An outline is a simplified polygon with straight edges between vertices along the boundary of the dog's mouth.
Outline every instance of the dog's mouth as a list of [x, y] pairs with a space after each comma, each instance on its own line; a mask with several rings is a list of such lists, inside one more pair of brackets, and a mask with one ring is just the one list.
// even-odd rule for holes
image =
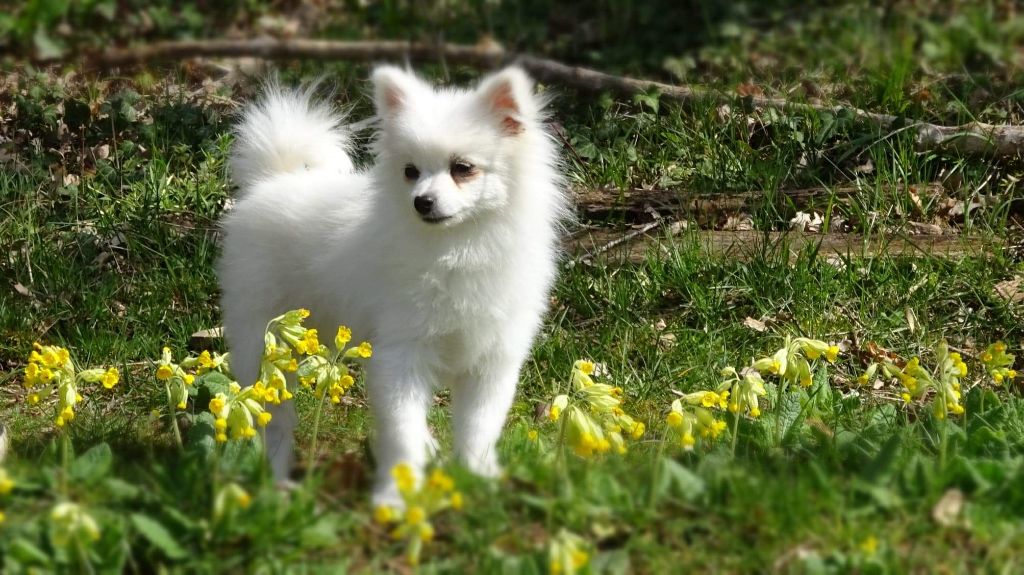
[[425, 222], [433, 224], [437, 224], [453, 219], [453, 216], [443, 216], [425, 215], [420, 218]]

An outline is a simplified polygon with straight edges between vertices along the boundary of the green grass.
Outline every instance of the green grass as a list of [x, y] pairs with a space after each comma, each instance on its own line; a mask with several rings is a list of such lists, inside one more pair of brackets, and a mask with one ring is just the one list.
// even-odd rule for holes
[[[701, 193], [862, 185], [863, 192], [831, 211], [864, 235], [903, 229], [912, 221], [949, 220], [941, 204], [916, 209], [899, 185], [938, 182], [958, 201], [979, 193], [994, 200], [953, 225], [953, 230], [990, 237], [998, 246], [982, 255], [950, 259], [893, 257], [829, 259], [809, 249], [792, 258], [785, 240], [753, 248], [742, 260], [708, 254], [692, 231], [638, 265], [564, 265], [551, 311], [524, 374], [501, 448], [509, 476], [497, 483], [453, 469], [467, 509], [436, 517], [437, 537], [423, 553], [426, 572], [545, 573], [547, 543], [564, 526], [592, 545], [594, 572], [1015, 572], [1021, 568], [1016, 544], [1024, 535], [1024, 413], [1020, 384], [994, 388], [974, 358], [988, 344], [1001, 339], [1021, 355], [1021, 307], [998, 296], [994, 286], [1024, 271], [1014, 252], [999, 247], [1020, 233], [1015, 208], [1022, 163], [916, 151], [911, 138], [840, 115], [796, 115], [701, 103], [683, 108], [647, 97], [628, 100], [555, 91], [554, 115], [563, 127], [569, 180], [583, 187], [668, 188]], [[64, 495], [87, 506], [103, 527], [89, 560], [98, 572], [402, 571], [402, 547], [371, 521], [368, 499], [370, 422], [361, 388], [324, 414], [315, 466], [291, 494], [273, 490], [253, 446], [208, 450], [202, 401], [188, 404], [184, 454], [174, 448], [162, 387], [151, 375], [162, 345], [183, 351], [192, 332], [217, 325], [217, 221], [231, 193], [224, 172], [231, 116], [256, 83], [216, 83], [208, 93], [187, 73], [154, 69], [126, 77], [64, 77], [10, 65], [12, 90], [0, 91], [0, 258], [0, 343], [0, 419], [12, 434], [13, 453], [5, 465], [18, 484], [12, 495], [0, 496], [0, 562], [9, 573], [33, 564], [59, 573], [89, 570], [51, 540], [49, 510]], [[503, 4], [474, 12], [472, 2], [429, 12], [415, 23], [396, 6], [377, 4], [325, 17], [317, 31], [332, 36], [414, 37], [450, 24], [449, 40], [470, 42], [489, 29], [510, 46], [603, 68], [727, 88], [748, 82], [771, 94], [824, 99], [931, 121], [1021, 121], [1019, 18], [1002, 20], [1003, 3], [969, 3], [955, 14], [898, 2], [887, 12], [849, 1], [801, 12], [785, 2], [719, 8], [693, 3], [686, 35], [659, 28], [667, 13], [609, 0], [590, 11], [571, 5], [591, 37], [534, 18], [529, 6]], [[717, 387], [721, 367], [743, 365], [777, 348], [785, 335], [812, 336], [853, 346], [838, 364], [820, 367], [810, 390], [779, 391], [771, 380], [762, 418], [741, 420], [737, 435], [691, 453], [663, 444], [665, 415], [675, 394]], [[557, 463], [557, 427], [535, 413], [565, 386], [574, 359], [602, 361], [648, 432], [625, 456]], [[125, 379], [112, 393], [92, 388], [68, 435], [78, 455], [65, 488], [51, 405], [29, 406], [20, 385], [25, 360], [35, 340], [69, 346], [78, 365], [118, 366]], [[871, 341], [903, 358], [932, 359], [931, 349], [941, 338], [962, 351], [970, 366], [963, 417], [937, 422], [924, 406], [902, 407], [897, 386], [857, 387]], [[154, 38], [203, 34], [232, 22], [250, 24], [272, 8], [256, 1], [253, 11], [233, 4], [203, 21], [160, 5]], [[326, 73], [357, 119], [369, 114], [362, 65], [292, 64], [281, 71], [291, 81]], [[254, 495], [250, 508], [214, 523], [214, 491], [235, 480]], [[768, 202], [750, 214], [758, 231], [787, 229], [790, 207]], [[131, 19], [124, 30], [81, 27], [63, 41], [85, 45], [132, 38]], [[299, 394], [301, 461], [308, 460], [314, 399]], [[967, 501], [953, 521], [935, 521], [935, 506], [957, 488]], [[443, 443], [450, 442], [444, 394], [430, 418]], [[97, 14], [77, 7], [63, 18], [88, 24]], [[133, 513], [158, 521], [167, 537], [146, 528]], [[448, 76], [469, 82], [477, 73], [453, 66]], [[14, 46], [29, 50], [33, 35], [14, 34]], [[748, 317], [766, 322], [766, 334], [743, 326]], [[526, 439], [529, 430], [540, 431], [541, 446]], [[645, 25], [648, 37], [625, 42]]]

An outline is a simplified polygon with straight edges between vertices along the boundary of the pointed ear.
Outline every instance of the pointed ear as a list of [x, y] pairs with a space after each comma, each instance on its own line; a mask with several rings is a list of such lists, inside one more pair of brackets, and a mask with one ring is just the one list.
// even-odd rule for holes
[[505, 134], [511, 136], [520, 134], [525, 128], [525, 123], [534, 119], [537, 113], [537, 103], [533, 94], [533, 82], [523, 70], [517, 67], [509, 67], [483, 79], [480, 84], [477, 93], [485, 109], [492, 114]]
[[378, 116], [385, 118], [391, 118], [400, 113], [407, 104], [408, 99], [418, 80], [412, 74], [394, 66], [382, 66], [375, 69], [372, 74], [371, 81], [374, 87], [374, 98]]

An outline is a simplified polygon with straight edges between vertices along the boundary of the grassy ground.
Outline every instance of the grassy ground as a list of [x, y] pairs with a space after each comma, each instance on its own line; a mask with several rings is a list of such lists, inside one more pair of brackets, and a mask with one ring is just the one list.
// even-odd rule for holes
[[[466, 510], [435, 517], [436, 536], [423, 553], [425, 572], [535, 573], [547, 571], [549, 543], [563, 527], [586, 539], [594, 572], [1017, 572], [1024, 527], [1024, 404], [1019, 383], [995, 387], [976, 358], [998, 339], [1020, 354], [1022, 309], [994, 289], [1023, 271], [1014, 250], [997, 248], [981, 257], [828, 259], [808, 250], [792, 260], [784, 244], [763, 246], [744, 261], [710, 257], [686, 234], [669, 251], [632, 266], [564, 266], [548, 321], [526, 370], [502, 447], [509, 477], [493, 484], [453, 470]], [[0, 416], [13, 438], [13, 454], [5, 464], [17, 486], [1, 500], [0, 551], [7, 573], [34, 565], [44, 571], [176, 571], [406, 570], [400, 544], [373, 522], [366, 497], [368, 420], [361, 388], [323, 415], [317, 454], [309, 454], [315, 400], [299, 393], [303, 458], [318, 460], [299, 490], [285, 495], [269, 487], [252, 445], [209, 451], [200, 400], [185, 409], [186, 450], [178, 453], [153, 363], [164, 344], [183, 351], [191, 333], [217, 324], [216, 222], [231, 193], [223, 171], [232, 114], [256, 83], [197, 66], [105, 77], [41, 70], [7, 63], [0, 98], [0, 249]], [[573, 4], [545, 23], [513, 4], [431, 11], [418, 24], [393, 7], [375, 4], [322, 18], [309, 30], [331, 36], [421, 37], [444, 25], [452, 40], [475, 41], [484, 29], [513, 46], [615, 71], [832, 102], [949, 124], [972, 120], [1019, 123], [1024, 115], [1020, 78], [1022, 24], [1011, 3], [965, 3], [951, 14], [939, 3], [892, 3], [886, 10], [846, 1], [803, 11], [782, 1], [747, 9], [606, 2], [591, 12]], [[807, 117], [707, 104], [682, 109], [650, 98], [591, 97], [555, 89], [554, 116], [563, 128], [569, 176], [576, 187], [665, 187], [705, 193], [861, 184], [866, 192], [827, 215], [846, 219], [857, 234], [900, 233], [910, 221], [939, 222], [949, 231], [987, 235], [1006, 246], [1018, 233], [1013, 209], [1023, 164], [916, 151], [906, 132], [885, 133], [842, 115]], [[786, 334], [842, 343], [846, 352], [837, 364], [818, 363], [812, 387], [779, 389], [771, 376], [760, 418], [743, 418], [719, 440], [688, 453], [672, 442], [663, 422], [675, 392], [715, 389], [727, 364], [739, 367], [778, 348]], [[558, 426], [535, 414], [566, 386], [574, 359], [602, 361], [648, 431], [623, 457], [557, 459]], [[27, 355], [36, 340], [69, 346], [79, 366], [118, 366], [124, 379], [112, 392], [88, 386], [79, 415], [64, 434], [52, 425], [52, 403], [28, 406], [20, 384]], [[967, 359], [963, 415], [938, 421], [923, 401], [904, 407], [898, 384], [880, 376], [877, 388], [855, 382], [870, 362], [886, 353], [934, 364], [933, 346], [944, 338]], [[270, 6], [244, 12], [238, 5], [199, 20], [156, 2], [151, 37], [201, 34], [227, 26], [275, 26]], [[81, 503], [97, 518], [103, 535], [86, 553], [58, 544], [48, 510], [64, 498]], [[360, 119], [367, 113], [363, 66], [294, 64], [282, 70], [292, 80], [325, 73]], [[987, 205], [955, 219], [940, 202], [919, 204], [895, 184], [934, 183], [960, 203], [984, 197]], [[216, 491], [236, 481], [252, 494], [252, 505], [226, 515], [214, 513]], [[749, 216], [757, 230], [786, 229], [787, 217], [769, 205]], [[97, 36], [57, 36], [65, 44], [121, 41], [131, 33], [94, 27]], [[38, 38], [0, 20], [15, 46], [38, 49]], [[473, 70], [426, 68], [431, 77], [470, 80]], [[658, 27], [684, 9], [687, 35]], [[448, 438], [443, 395], [432, 418], [441, 438]], [[92, 23], [105, 13], [71, 10], [65, 21]], [[81, 458], [65, 466], [59, 462], [66, 437]], [[624, 41], [625, 30], [651, 30], [646, 38]], [[748, 317], [767, 324], [764, 332], [749, 328]]]

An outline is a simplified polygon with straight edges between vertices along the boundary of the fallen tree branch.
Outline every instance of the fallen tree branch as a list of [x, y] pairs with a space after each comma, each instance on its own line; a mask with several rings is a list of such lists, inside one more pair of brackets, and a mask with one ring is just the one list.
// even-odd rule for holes
[[748, 261], [766, 250], [785, 250], [791, 260], [810, 246], [816, 249], [818, 256], [839, 264], [844, 258], [897, 257], [983, 257], [990, 253], [995, 242], [981, 237], [971, 236], [926, 235], [914, 236], [882, 234], [868, 237], [853, 233], [825, 233], [745, 231], [718, 231], [694, 230], [681, 237], [673, 238], [683, 230], [671, 230], [670, 235], [653, 233], [649, 230], [643, 234], [631, 235], [628, 241], [615, 243], [611, 249], [601, 249], [623, 235], [618, 230], [596, 229], [583, 232], [566, 241], [565, 250], [580, 260], [589, 261], [598, 256], [609, 264], [643, 262], [656, 251], [664, 253], [679, 248], [678, 243], [689, 245], [694, 241], [708, 254]]
[[693, 221], [701, 228], [715, 228], [726, 216], [755, 212], [771, 204], [787, 219], [799, 211], [808, 210], [823, 211], [829, 202], [848, 203], [851, 199], [872, 192], [895, 198], [901, 194], [917, 198], [927, 204], [947, 196], [942, 184], [894, 185], [878, 190], [867, 190], [861, 186], [852, 185], [829, 188], [822, 187], [786, 190], [702, 193], [695, 193], [684, 190], [658, 189], [651, 190], [577, 189], [575, 195], [577, 210], [583, 218], [595, 221], [615, 220], [635, 223], [648, 222], [655, 218], [651, 214]]
[[[177, 60], [198, 57], [253, 57], [265, 59], [311, 59], [361, 61], [407, 60], [412, 61], [436, 61], [490, 68], [515, 62], [540, 81], [565, 85], [584, 91], [612, 91], [629, 94], [657, 91], [666, 99], [686, 103], [699, 101], [734, 102], [738, 97], [702, 87], [674, 85], [608, 74], [591, 69], [567, 65], [548, 59], [510, 53], [493, 43], [473, 45], [414, 43], [399, 41], [338, 41], [307, 39], [281, 39], [266, 38], [249, 40], [215, 40], [171, 41], [106, 50], [86, 57], [89, 63], [102, 67], [114, 67], [157, 61]], [[818, 113], [851, 113], [884, 129], [908, 130], [915, 133], [918, 148], [924, 150], [944, 150], [966, 155], [984, 154], [1001, 157], [1020, 157], [1024, 148], [1024, 126], [990, 124], [974, 122], [958, 126], [943, 126], [926, 122], [913, 122], [897, 116], [870, 112], [847, 106], [828, 106], [760, 96], [745, 96], [744, 100], [754, 106]]]

